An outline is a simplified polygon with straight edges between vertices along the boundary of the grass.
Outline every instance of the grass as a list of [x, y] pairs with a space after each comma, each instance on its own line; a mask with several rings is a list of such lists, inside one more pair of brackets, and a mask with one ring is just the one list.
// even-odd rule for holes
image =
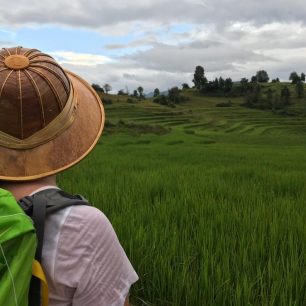
[[[93, 153], [78, 166], [60, 175], [60, 185], [69, 191], [83, 194], [109, 217], [124, 248], [140, 277], [132, 290], [133, 305], [167, 306], [190, 305], [196, 306], [213, 305], [281, 305], [306, 305], [306, 150], [306, 101], [297, 101], [291, 107], [299, 110], [299, 118], [276, 115], [267, 111], [245, 109], [239, 106], [239, 99], [231, 99], [234, 107], [228, 108], [214, 107], [222, 98], [202, 98], [191, 92], [196, 97], [186, 104], [170, 110], [147, 101], [131, 105], [121, 101], [106, 107], [107, 118], [116, 126], [110, 126]], [[170, 123], [169, 133], [158, 134], [144, 125], [168, 128]], [[116, 125], [120, 119], [124, 121], [123, 128]], [[128, 129], [136, 127], [137, 133], [131, 133]]]

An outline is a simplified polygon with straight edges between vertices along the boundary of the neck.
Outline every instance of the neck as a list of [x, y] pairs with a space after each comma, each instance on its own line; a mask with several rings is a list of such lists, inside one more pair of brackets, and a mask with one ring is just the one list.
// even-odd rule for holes
[[56, 176], [48, 176], [50, 177], [43, 178], [38, 180], [26, 182], [1, 182], [1, 186], [0, 187], [7, 190], [11, 192], [17, 200], [19, 200], [24, 197], [27, 196], [36, 190], [45, 186], [56, 186]]

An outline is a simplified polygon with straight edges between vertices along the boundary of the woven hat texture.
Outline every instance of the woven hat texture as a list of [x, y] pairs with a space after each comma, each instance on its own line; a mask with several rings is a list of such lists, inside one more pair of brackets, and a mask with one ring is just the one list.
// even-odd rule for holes
[[90, 85], [80, 77], [62, 68], [51, 56], [36, 49], [17, 48], [3, 48], [0, 52], [0, 179], [4, 180], [19, 181], [33, 180], [60, 172], [74, 165], [88, 155], [98, 141], [103, 129], [105, 118], [104, 110], [100, 99]]

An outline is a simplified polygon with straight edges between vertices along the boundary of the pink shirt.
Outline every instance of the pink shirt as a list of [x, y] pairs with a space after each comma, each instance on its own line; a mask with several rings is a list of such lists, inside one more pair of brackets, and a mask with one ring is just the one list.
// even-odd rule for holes
[[42, 256], [42, 263], [48, 282], [50, 294], [49, 306], [123, 306], [126, 297], [132, 284], [137, 281], [138, 277], [119, 242], [115, 232], [111, 224], [105, 215], [96, 208], [88, 206], [71, 206], [55, 213], [48, 217], [45, 224], [45, 232]]

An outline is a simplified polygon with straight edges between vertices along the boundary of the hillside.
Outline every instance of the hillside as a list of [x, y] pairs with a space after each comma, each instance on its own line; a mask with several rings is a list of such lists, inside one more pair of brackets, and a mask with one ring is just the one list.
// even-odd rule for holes
[[[290, 89], [292, 98], [291, 103], [286, 109], [285, 114], [278, 113], [274, 113], [270, 110], [263, 110], [248, 108], [241, 106], [245, 97], [238, 97], [232, 98], [203, 96], [193, 89], [185, 90], [181, 93], [191, 100], [172, 108], [154, 103], [152, 98], [134, 103], [126, 103], [127, 97], [125, 96], [108, 95], [107, 98], [112, 100], [113, 104], [109, 105], [105, 105], [107, 125], [106, 130], [116, 130], [115, 126], [121, 119], [121, 131], [125, 123], [127, 127], [132, 124], [137, 125], [159, 125], [164, 127], [191, 134], [199, 135], [215, 134], [217, 133], [238, 135], [242, 137], [245, 135], [275, 135], [284, 134], [294, 136], [298, 136], [306, 133], [306, 99], [295, 99], [294, 86], [290, 84], [272, 84], [270, 83], [263, 86], [276, 90], [280, 90], [281, 86], [287, 85]], [[232, 102], [231, 107], [217, 107], [218, 104], [230, 101]]]

